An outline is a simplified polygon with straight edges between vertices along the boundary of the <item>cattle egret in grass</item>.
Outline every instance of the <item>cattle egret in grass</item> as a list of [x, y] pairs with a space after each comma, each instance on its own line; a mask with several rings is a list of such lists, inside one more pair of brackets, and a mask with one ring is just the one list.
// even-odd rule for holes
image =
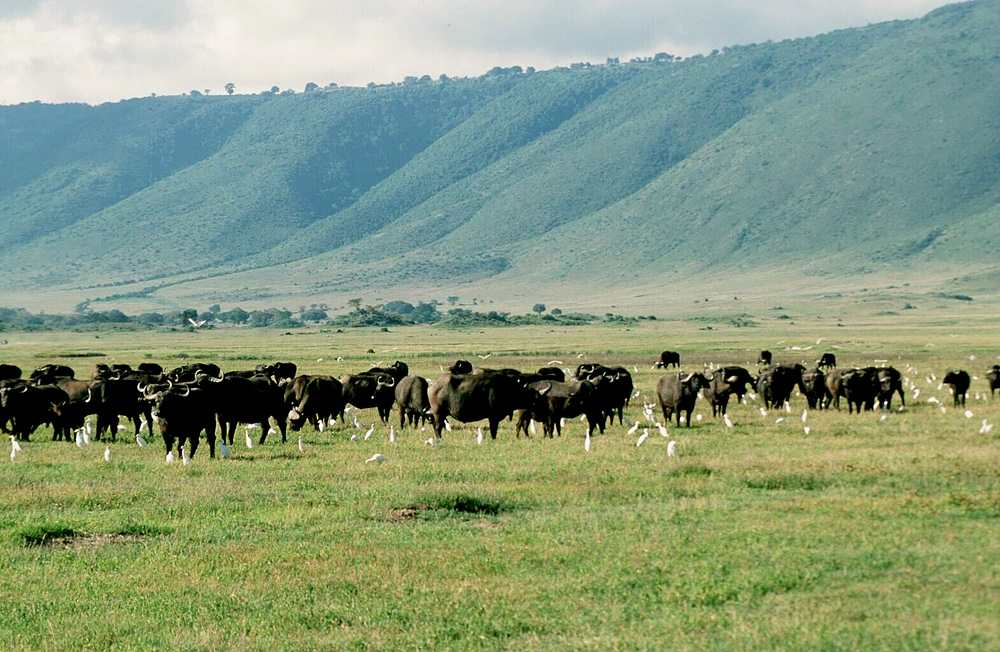
[[22, 452], [22, 448], [13, 435], [10, 438], [13, 451], [17, 453]]
[[700, 412], [696, 414], [696, 421], [701, 422], [703, 418], [702, 414]]
[[914, 391], [913, 398], [916, 399], [918, 398], [920, 394], [920, 390], [918, 389], [914, 389]]
[[764, 407], [760, 407], [759, 410], [762, 417], [766, 417], [767, 416], [767, 412]]
[[668, 444], [667, 449], [667, 453], [668, 457], [674, 457], [676, 454], [677, 443], [675, 440], [671, 440]]
[[784, 422], [785, 420], [785, 418], [784, 417], [780, 417], [776, 420], [776, 424], [780, 424]]
[[220, 452], [223, 458], [227, 459], [231, 459], [231, 455], [230, 451], [228, 447], [223, 440], [220, 444]]
[[805, 426], [804, 429], [804, 431], [805, 435], [809, 435], [811, 430], [809, 426]]
[[532, 418], [529, 421], [529, 430], [531, 434], [532, 435], [536, 435], [536, 429], [535, 422]]
[[140, 424], [139, 431], [137, 432], [142, 432], [148, 428], [148, 424], [145, 419], [146, 418], [142, 418]]
[[350, 440], [351, 442], [355, 442], [356, 443], [360, 441], [360, 439], [356, 433], [355, 433], [351, 435]]
[[791, 412], [791, 407], [789, 402], [787, 400], [784, 405], [786, 413], [790, 414]]
[[582, 422], [586, 419], [586, 415], [581, 415], [579, 420]]
[[191, 465], [193, 461], [187, 450], [188, 449], [181, 448], [182, 458], [182, 462], [183, 466], [187, 467]]
[[656, 425], [658, 429], [659, 433], [662, 437], [666, 437], [668, 436], [668, 432], [666, 427], [662, 424], [658, 422], [657, 421]]
[[321, 433], [325, 431], [325, 425], [324, 421], [320, 420], [317, 424], [318, 431]]
[[444, 426], [447, 432], [451, 432], [452, 431], [452, 427], [450, 423], [449, 423], [447, 419], [445, 419], [444, 422]]
[[165, 459], [165, 463], [169, 465], [170, 464], [172, 464], [175, 460], [175, 456], [174, 456], [172, 451], [171, 451], [169, 452], [168, 452]]
[[396, 441], [396, 435], [394, 430], [394, 426], [390, 426], [390, 430], [389, 439], [390, 443], [394, 444]]
[[628, 435], [634, 435], [637, 430], [638, 430], [639, 424], [637, 421], [627, 432]]
[[940, 408], [942, 414], [946, 414], [946, 407], [942, 405]]
[[370, 458], [366, 460], [365, 464], [372, 463], [381, 464], [387, 459], [383, 454], [379, 453], [375, 453]]
[[424, 442], [424, 444], [429, 446], [434, 447], [438, 444], [433, 436], [429, 438]]
[[85, 444], [84, 439], [84, 429], [80, 428], [75, 431], [75, 442], [77, 447], [82, 450]]
[[973, 418], [974, 414], [971, 410], [967, 410], [963, 413], [967, 419], [969, 419]]
[[888, 415], [882, 415], [880, 419], [881, 422], [884, 422], [888, 420]]
[[373, 434], [375, 429], [375, 425], [373, 423], [364, 436], [364, 440], [368, 440]]
[[591, 446], [591, 433], [589, 427], [586, 432], [585, 441], [584, 447], [586, 452], [589, 453]]
[[634, 365], [633, 368], [635, 373], [638, 374], [638, 369], [636, 365]]
[[801, 419], [803, 423], [807, 422], [808, 414], [807, 415], [807, 410], [803, 410], [802, 416]]
[[679, 420], [681, 424], [685, 424], [687, 421], [686, 417], [684, 415], [680, 415], [679, 418]]
[[[92, 422], [89, 416], [85, 419], [84, 430], [86, 435], [88, 440], [93, 433], [93, 427]], [[85, 442], [89, 444], [91, 442], [87, 441]]]
[[324, 358], [321, 357], [317, 359], [316, 362], [319, 363], [323, 362]]
[[278, 431], [273, 427], [269, 427], [267, 434], [269, 436], [277, 435]]
[[724, 422], [727, 428], [733, 428], [733, 423], [726, 413], [725, 415], [724, 413], [723, 418]]
[[983, 419], [981, 428], [978, 434], [988, 434], [993, 428], [993, 424], [989, 424], [986, 419]]
[[550, 366], [553, 365], [560, 365], [565, 364], [561, 361], [555, 360], [553, 360], [548, 363]]
[[122, 432], [127, 430], [127, 429], [124, 425], [120, 424], [118, 424], [117, 429], [118, 432]]
[[639, 437], [636, 443], [636, 447], [641, 446], [645, 442], [648, 437], [649, 433], [649, 428], [644, 428], [643, 434]]
[[111, 460], [111, 452], [110, 447], [106, 447], [106, 449], [104, 453], [104, 458], [105, 462], [110, 462]]
[[935, 397], [931, 397], [927, 399], [927, 402], [933, 404], [938, 404], [941, 402]]
[[305, 446], [303, 438], [300, 436], [298, 439], [298, 449], [300, 453], [305, 453]]
[[18, 451], [16, 449], [12, 449], [10, 454], [10, 458], [12, 463], [17, 461], [16, 460], [18, 455]]
[[484, 439], [483, 432], [481, 427], [477, 428], [477, 444], [480, 445], [483, 443]]
[[566, 422], [565, 418], [560, 418], [560, 429], [565, 428], [566, 426]]
[[253, 445], [252, 439], [250, 435], [249, 431], [245, 431], [245, 444], [248, 449], [252, 449]]

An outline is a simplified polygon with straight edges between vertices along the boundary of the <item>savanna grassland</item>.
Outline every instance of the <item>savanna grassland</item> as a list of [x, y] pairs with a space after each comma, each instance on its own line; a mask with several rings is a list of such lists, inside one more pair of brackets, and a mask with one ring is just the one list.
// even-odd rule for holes
[[[231, 330], [128, 333], [7, 333], [2, 359], [29, 369], [47, 362], [68, 362], [84, 377], [95, 361], [214, 361], [231, 370], [277, 359], [295, 361], [302, 372], [337, 374], [400, 358], [416, 373], [432, 377], [455, 358], [492, 354], [485, 365], [534, 369], [556, 359], [571, 368], [584, 359], [635, 366], [637, 389], [650, 398], [659, 372], [649, 367], [661, 349], [678, 349], [688, 371], [710, 362], [752, 365], [760, 348], [770, 348], [779, 362], [814, 361], [822, 350], [836, 351], [842, 366], [888, 361], [918, 383], [922, 397], [887, 415], [809, 411], [807, 436], [801, 420], [804, 398], [793, 398], [793, 410], [761, 416], [757, 404], [731, 406], [731, 431], [699, 402], [704, 419], [689, 429], [670, 427], [679, 455], [668, 460], [665, 440], [654, 431], [642, 447], [617, 424], [583, 451], [584, 426], [574, 420], [560, 439], [516, 439], [506, 423], [496, 440], [476, 445], [475, 424], [456, 427], [435, 449], [422, 444], [428, 435], [405, 430], [394, 446], [380, 424], [371, 440], [351, 444], [347, 428], [305, 433], [306, 453], [275, 439], [249, 450], [237, 441], [232, 460], [209, 459], [203, 446], [191, 468], [164, 464], [160, 438], [141, 450], [128, 433], [111, 445], [112, 461], [103, 461], [104, 442], [80, 450], [38, 431], [15, 464], [0, 464], [0, 605], [0, 649], [136, 649], [382, 649], [643, 650], [647, 649], [1000, 650], [1000, 431], [979, 435], [982, 418], [1000, 423], [1000, 406], [982, 399], [984, 368], [1000, 356], [1000, 339], [987, 318], [963, 325], [954, 314], [934, 324], [872, 318], [846, 327], [798, 324], [708, 331], [684, 322], [646, 322], [639, 325], [456, 331], [428, 327], [344, 332]], [[974, 374], [967, 419], [930, 377], [959, 366]], [[389, 458], [380, 467], [363, 463], [376, 451]], [[946, 414], [924, 400], [932, 395], [949, 405]], [[627, 413], [641, 419], [641, 399]]]

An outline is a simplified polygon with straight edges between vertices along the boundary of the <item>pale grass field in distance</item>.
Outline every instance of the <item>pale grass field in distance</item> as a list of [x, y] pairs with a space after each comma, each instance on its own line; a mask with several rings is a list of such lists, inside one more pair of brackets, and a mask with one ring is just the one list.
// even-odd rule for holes
[[[760, 348], [771, 349], [777, 362], [813, 361], [830, 349], [844, 367], [886, 360], [915, 379], [923, 394], [902, 413], [808, 412], [809, 436], [800, 421], [805, 399], [792, 398], [792, 413], [760, 415], [758, 403], [730, 406], [731, 431], [700, 401], [702, 420], [689, 429], [669, 426], [680, 453], [672, 460], [654, 427], [643, 447], [617, 423], [583, 451], [584, 424], [571, 422], [561, 439], [514, 439], [512, 425], [504, 422], [497, 440], [476, 445], [476, 424], [458, 425], [435, 449], [422, 444], [429, 434], [404, 430], [394, 446], [380, 422], [371, 440], [351, 444], [347, 427], [304, 433], [306, 453], [275, 437], [249, 451], [237, 440], [231, 460], [211, 459], [202, 445], [191, 468], [164, 465], [161, 439], [140, 450], [129, 432], [111, 445], [112, 462], [103, 462], [104, 442], [80, 450], [39, 430], [16, 463], [0, 465], [0, 545], [1, 649], [413, 649], [619, 650], [872, 649], [1000, 649], [1000, 431], [979, 435], [980, 421], [1000, 422], [997, 402], [974, 399], [987, 391], [983, 373], [1000, 355], [1000, 338], [985, 316], [966, 323], [960, 313], [918, 323], [875, 317], [837, 325], [803, 320], [740, 329], [697, 322], [646, 322], [636, 325], [453, 331], [430, 327], [337, 332], [218, 330], [194, 332], [4, 333], [3, 360], [29, 370], [43, 363], [69, 363], [85, 378], [94, 362], [154, 360], [168, 367], [199, 359], [242, 370], [264, 361], [291, 360], [305, 373], [340, 374], [399, 359], [430, 379], [459, 356], [485, 366], [533, 369], [558, 360], [571, 369], [584, 360], [627, 365], [642, 395], [626, 413], [637, 420], [662, 371], [650, 368], [660, 350], [678, 350], [685, 370], [700, 370], [705, 362], [753, 365]], [[969, 420], [928, 377], [958, 366], [979, 377], [970, 389]], [[376, 451], [388, 457], [380, 467], [363, 463]], [[923, 400], [938, 396], [948, 412]], [[376, 420], [375, 410], [365, 410], [365, 426]]]

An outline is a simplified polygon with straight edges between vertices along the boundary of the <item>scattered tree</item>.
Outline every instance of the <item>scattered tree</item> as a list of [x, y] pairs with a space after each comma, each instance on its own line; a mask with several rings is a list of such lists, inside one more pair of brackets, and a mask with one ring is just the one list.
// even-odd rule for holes
[[546, 307], [544, 304], [540, 303], [536, 303], [532, 308], [533, 311], [540, 314], [546, 311]]
[[312, 82], [310, 82], [305, 85], [304, 92], [311, 92], [315, 91], [319, 89], [319, 87], [316, 83]]
[[352, 298], [347, 301], [347, 304], [352, 308], [354, 313], [360, 312], [362, 300], [361, 298]]
[[225, 90], [228, 95], [232, 95], [234, 92], [235, 87], [234, 83], [229, 83], [225, 84]]
[[449, 305], [454, 306], [458, 304], [459, 298], [458, 296], [450, 296], [446, 298]]

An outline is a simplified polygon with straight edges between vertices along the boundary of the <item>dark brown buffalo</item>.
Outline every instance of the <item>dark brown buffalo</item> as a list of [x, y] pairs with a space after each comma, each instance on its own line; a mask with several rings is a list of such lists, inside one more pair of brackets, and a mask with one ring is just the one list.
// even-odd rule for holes
[[70, 400], [62, 388], [52, 385], [40, 385], [20, 384], [0, 388], [0, 404], [11, 424], [11, 433], [15, 438], [28, 441], [32, 433], [41, 425], [51, 423], [54, 429], [53, 441], [61, 435], [65, 435], [69, 440], [68, 428], [64, 427], [62, 420], [52, 412], [52, 407]]
[[893, 395], [898, 393], [902, 405], [905, 406], [905, 396], [901, 373], [892, 367], [878, 369], [877, 374], [880, 382], [879, 401], [880, 406], [887, 410], [891, 409], [891, 404]]
[[396, 383], [394, 393], [395, 403], [399, 406], [400, 429], [404, 428], [407, 421], [414, 427], [425, 422], [428, 417], [430, 409], [430, 404], [428, 396], [428, 381], [420, 376], [411, 375], [403, 378]]
[[272, 378], [277, 384], [284, 380], [291, 381], [296, 377], [297, 367], [294, 363], [288, 362], [277, 362], [269, 364], [258, 364], [254, 370]]
[[565, 374], [563, 370], [557, 367], [541, 367], [536, 373], [541, 377], [564, 382], [565, 380]]
[[151, 410], [164, 441], [166, 452], [170, 455], [176, 442], [178, 458], [182, 456], [182, 449], [185, 442], [189, 443], [190, 456], [193, 458], [197, 449], [201, 432], [205, 432], [210, 451], [210, 457], [215, 458], [215, 429], [216, 407], [211, 395], [212, 391], [185, 384], [174, 385], [172, 380], [167, 386], [146, 386], [145, 398], [151, 405]]
[[436, 436], [440, 436], [446, 418], [450, 416], [461, 423], [488, 419], [491, 437], [495, 439], [499, 423], [517, 410], [533, 408], [538, 400], [541, 393], [537, 390], [523, 385], [516, 379], [504, 373], [490, 372], [479, 372], [470, 374], [445, 374], [436, 379], [428, 388], [428, 397], [430, 402], [433, 425]]
[[849, 407], [849, 413], [856, 409], [859, 415], [863, 410], [872, 411], [879, 396], [881, 389], [877, 368], [872, 367], [860, 369], [851, 369], [843, 374], [841, 388]]
[[341, 413], [344, 407], [342, 386], [339, 380], [327, 375], [303, 375], [284, 385], [284, 401], [288, 411], [287, 421], [293, 431], [299, 431], [308, 421], [314, 429], [320, 430], [319, 423], [326, 423], [333, 417]]
[[465, 374], [472, 373], [473, 369], [471, 362], [464, 360], [457, 360], [446, 370], [450, 373], [455, 374]]
[[772, 353], [767, 350], [762, 350], [759, 355], [757, 363], [759, 365], [771, 366], [772, 362]]
[[829, 407], [829, 394], [826, 382], [826, 373], [817, 367], [806, 371], [802, 375], [802, 379], [805, 390], [803, 393], [807, 400], [808, 405], [810, 409], [821, 409]]
[[686, 374], [680, 373], [667, 375], [660, 378], [657, 385], [657, 398], [666, 422], [670, 421], [672, 415], [676, 414], [677, 425], [680, 427], [681, 413], [686, 412], [685, 418], [687, 428], [691, 425], [691, 416], [699, 391], [703, 388], [707, 388], [712, 381], [702, 374], [696, 373]]
[[748, 380], [736, 374], [728, 374], [725, 368], [715, 370], [712, 374], [710, 382], [702, 394], [712, 407], [712, 416], [720, 416], [726, 414], [729, 400], [731, 395], [736, 393], [738, 387], [745, 387], [746, 382], [752, 382], [752, 378]]
[[1000, 389], [1000, 365], [995, 365], [989, 368], [988, 368], [985, 376], [989, 384], [991, 391], [991, 395], [995, 397], [995, 393], [997, 389]]
[[561, 436], [562, 418], [576, 418], [582, 415], [586, 415], [589, 431], [594, 432], [603, 422], [603, 412], [596, 397], [596, 384], [591, 381], [562, 381], [542, 380], [529, 385], [529, 388], [538, 391], [540, 397], [532, 407], [524, 409], [520, 412], [516, 428], [517, 436], [522, 431], [528, 437], [530, 421], [534, 420], [542, 424], [544, 435], [552, 438], [554, 433]]
[[966, 396], [971, 383], [969, 374], [963, 370], [950, 370], [945, 376], [943, 380], [944, 384], [950, 385], [952, 390], [954, 407], [958, 407], [960, 403], [963, 408], [965, 406]]
[[0, 364], [0, 381], [21, 379], [22, 371], [18, 366], [7, 364]]
[[198, 388], [205, 390], [214, 405], [221, 434], [232, 446], [235, 433], [239, 424], [258, 424], [261, 431], [259, 444], [265, 443], [270, 425], [270, 418], [274, 419], [282, 436], [282, 443], [287, 442], [286, 427], [287, 411], [285, 407], [284, 391], [267, 376], [256, 375], [251, 378], [231, 377], [215, 378], [200, 373], [195, 382]]
[[758, 394], [762, 396], [766, 408], [779, 407], [789, 401], [792, 393], [797, 386], [804, 395], [806, 391], [803, 384], [802, 375], [806, 370], [803, 365], [797, 364], [794, 365], [784, 365], [770, 366], [763, 369], [758, 376], [756, 385]]
[[379, 416], [383, 423], [387, 423], [395, 397], [394, 389], [397, 381], [392, 375], [381, 371], [369, 371], [358, 374], [344, 374], [339, 379], [343, 389], [343, 398], [345, 406], [349, 404], [358, 409], [376, 408]]
[[194, 381], [198, 374], [202, 374], [219, 379], [222, 375], [221, 369], [217, 365], [210, 363], [193, 363], [174, 368], [165, 374], [166, 378], [174, 383], [184, 383]]
[[656, 368], [667, 368], [671, 366], [679, 368], [680, 360], [680, 355], [678, 352], [670, 351], [663, 351], [655, 365]]
[[821, 369], [827, 368], [828, 369], [832, 369], [837, 367], [837, 363], [835, 354], [827, 352], [822, 354], [820, 359], [816, 363], [818, 368]]
[[32, 384], [39, 385], [45, 385], [52, 384], [57, 380], [63, 378], [75, 378], [75, 371], [70, 367], [63, 365], [48, 364], [37, 368], [30, 375], [29, 380]]

